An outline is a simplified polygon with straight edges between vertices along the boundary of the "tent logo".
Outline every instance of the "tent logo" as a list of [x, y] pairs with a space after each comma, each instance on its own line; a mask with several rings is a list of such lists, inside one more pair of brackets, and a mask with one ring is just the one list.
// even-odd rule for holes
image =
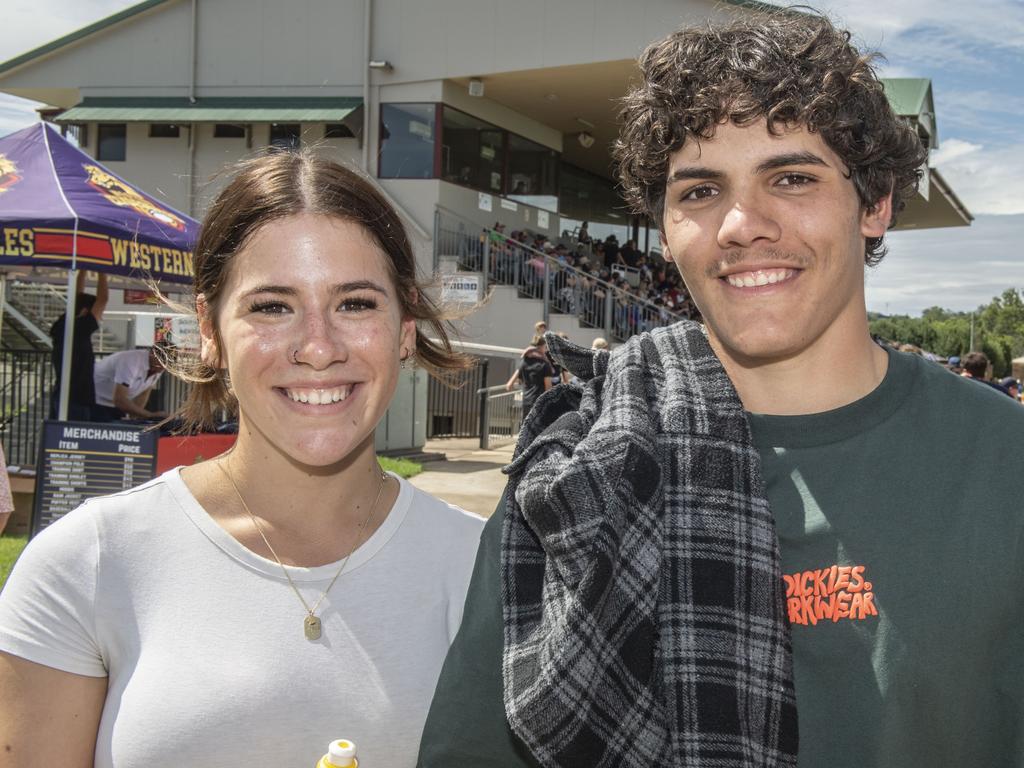
[[180, 217], [145, 198], [141, 194], [101, 168], [94, 165], [83, 165], [84, 169], [89, 173], [88, 184], [102, 194], [107, 200], [116, 205], [130, 208], [163, 224], [170, 226], [179, 231], [184, 231], [185, 223]]
[[22, 178], [14, 161], [0, 153], [0, 194], [6, 191], [22, 180]]

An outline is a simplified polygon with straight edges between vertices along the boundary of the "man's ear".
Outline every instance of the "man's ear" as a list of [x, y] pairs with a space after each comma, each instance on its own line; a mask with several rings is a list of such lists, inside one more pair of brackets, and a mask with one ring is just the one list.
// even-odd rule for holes
[[861, 234], [866, 238], [879, 238], [884, 236], [887, 231], [892, 218], [892, 191], [866, 209], [861, 213]]
[[196, 307], [200, 337], [200, 357], [203, 363], [216, 370], [222, 368], [221, 354], [211, 310], [203, 294], [199, 294], [196, 298]]

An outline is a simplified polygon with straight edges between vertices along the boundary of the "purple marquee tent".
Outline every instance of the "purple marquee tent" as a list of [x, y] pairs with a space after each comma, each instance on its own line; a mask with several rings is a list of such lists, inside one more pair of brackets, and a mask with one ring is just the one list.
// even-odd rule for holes
[[[192, 250], [198, 234], [198, 222], [162, 203], [124, 181], [64, 139], [51, 125], [40, 123], [0, 139], [0, 267], [8, 265], [68, 268], [68, 316], [73, 314], [75, 271], [83, 268], [126, 277], [191, 284], [193, 263]], [[63, 374], [61, 384], [61, 419], [66, 415], [73, 323], [65, 323]]]

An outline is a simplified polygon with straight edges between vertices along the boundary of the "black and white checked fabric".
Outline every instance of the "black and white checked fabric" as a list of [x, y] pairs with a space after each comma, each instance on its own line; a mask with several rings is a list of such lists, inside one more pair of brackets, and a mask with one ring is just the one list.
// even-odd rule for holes
[[589, 768], [672, 766], [795, 766], [798, 737], [790, 642], [774, 523], [762, 486], [759, 460], [739, 397], [698, 325], [685, 322], [637, 336], [613, 352], [584, 350], [549, 334], [548, 345], [554, 358], [586, 383], [557, 387], [540, 397], [524, 424], [509, 474], [503, 535], [504, 699], [510, 725], [541, 765]]

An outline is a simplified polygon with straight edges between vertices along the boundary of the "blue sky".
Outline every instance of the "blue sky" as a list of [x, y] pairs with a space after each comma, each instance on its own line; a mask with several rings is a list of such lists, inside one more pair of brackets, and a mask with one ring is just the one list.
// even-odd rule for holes
[[[932, 78], [941, 145], [931, 159], [976, 218], [972, 227], [890, 233], [890, 255], [866, 277], [868, 309], [881, 312], [919, 314], [923, 309], [936, 305], [957, 310], [971, 310], [1010, 287], [1024, 289], [1024, 0], [829, 0], [812, 4], [852, 30], [860, 45], [883, 52], [888, 59], [879, 69], [884, 76]], [[1, 62], [135, 3], [120, 0], [3, 0], [5, 33], [0, 43]], [[35, 122], [35, 104], [0, 93], [0, 136]]]

